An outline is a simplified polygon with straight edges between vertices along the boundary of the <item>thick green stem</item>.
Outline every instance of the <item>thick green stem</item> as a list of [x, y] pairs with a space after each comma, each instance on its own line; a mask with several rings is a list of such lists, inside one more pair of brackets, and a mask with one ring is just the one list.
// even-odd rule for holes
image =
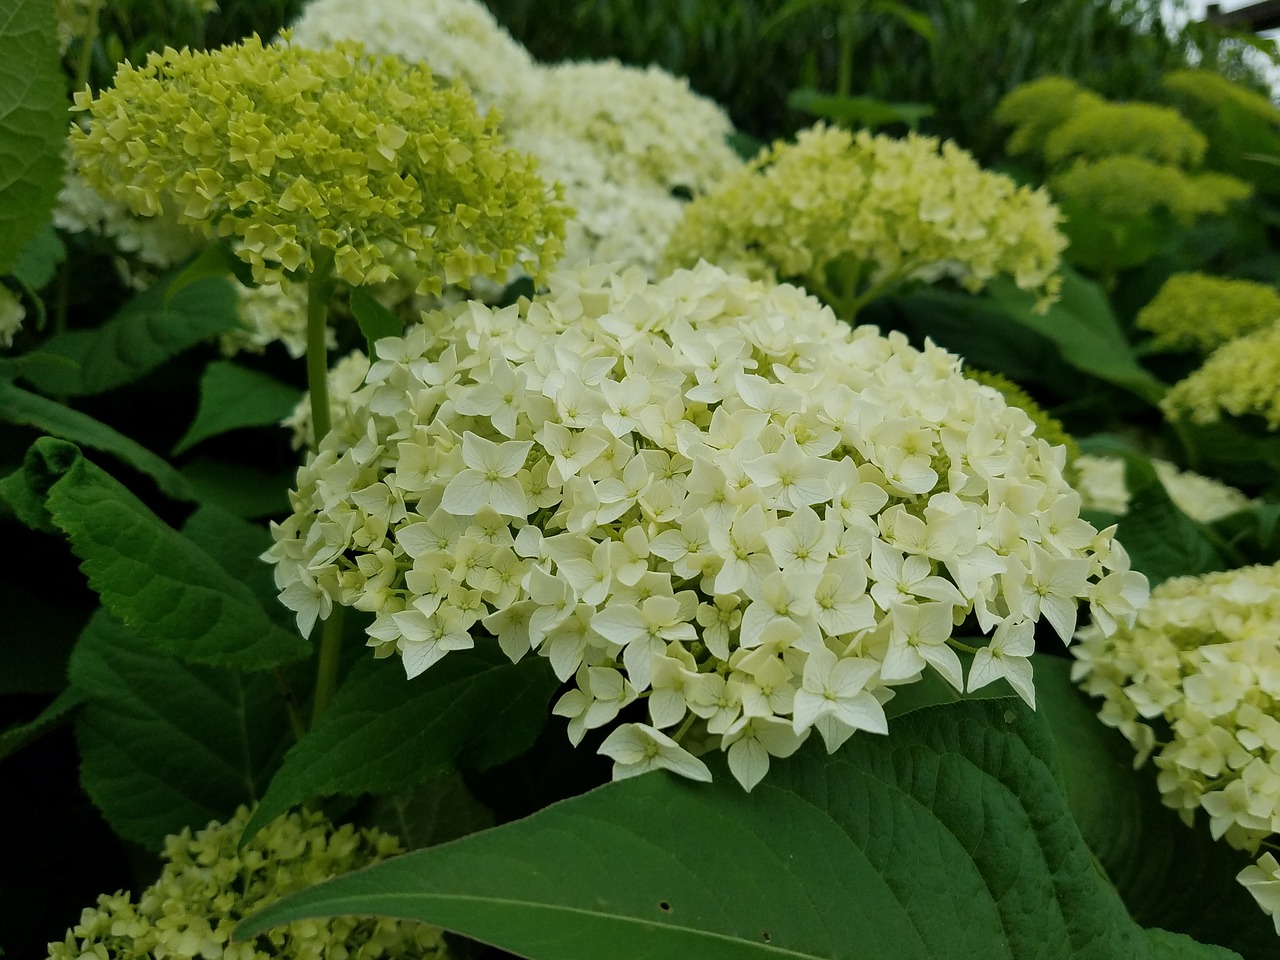
[[315, 256], [315, 265], [307, 280], [307, 342], [306, 359], [308, 386], [312, 419], [312, 450], [318, 449], [321, 439], [329, 432], [331, 421], [328, 387], [327, 342], [329, 306], [334, 287], [333, 274], [333, 253], [325, 250]]
[[312, 709], [311, 726], [315, 727], [319, 719], [328, 708], [336, 691], [340, 661], [341, 639], [343, 631], [344, 607], [335, 603], [330, 616], [322, 623], [320, 647]]
[[98, 38], [100, 26], [100, 13], [102, 5], [102, 0], [92, 0], [86, 13], [87, 21], [87, 29], [78, 53], [73, 90], [78, 91], [83, 90], [87, 84], [92, 61], [92, 54]]
[[[328, 388], [327, 341], [329, 307], [335, 285], [333, 275], [334, 259], [332, 251], [322, 250], [314, 256], [314, 266], [307, 279], [307, 372], [312, 420], [311, 450], [315, 451], [332, 426]], [[312, 708], [312, 727], [331, 704], [337, 685], [343, 614], [343, 607], [335, 604], [329, 618], [323, 622]]]

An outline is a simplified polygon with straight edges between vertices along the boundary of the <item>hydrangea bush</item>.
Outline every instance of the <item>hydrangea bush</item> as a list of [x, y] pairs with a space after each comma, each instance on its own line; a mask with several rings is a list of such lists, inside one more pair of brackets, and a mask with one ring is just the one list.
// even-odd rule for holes
[[[1033, 704], [1030, 661], [1034, 623], [1045, 618], [1065, 643], [1072, 637], [1081, 600], [1108, 630], [1133, 617], [1147, 589], [1119, 545], [1078, 517], [1080, 499], [1063, 478], [1064, 452], [1035, 437], [1029, 417], [992, 390], [962, 376], [955, 356], [868, 328], [851, 330], [801, 290], [734, 277], [706, 264], [650, 286], [639, 271], [617, 276], [600, 267], [554, 277], [548, 294], [496, 312], [474, 303], [426, 318], [403, 339], [384, 340], [353, 404], [364, 430], [331, 434], [299, 473], [292, 517], [274, 527], [276, 581], [305, 634], [338, 603], [375, 614], [367, 636], [376, 656], [399, 656], [410, 680], [487, 632], [513, 661], [536, 651], [571, 688], [555, 704], [576, 743], [593, 728], [612, 728], [600, 749], [615, 760], [615, 779], [663, 766], [702, 780], [711, 775], [680, 743], [693, 724], [718, 740], [737, 779], [750, 789], [764, 776], [771, 756], [788, 756], [816, 728], [832, 751], [856, 731], [887, 732], [882, 702], [930, 669], [958, 691], [975, 690], [1003, 676]], [[955, 628], [970, 619], [990, 642], [960, 643]], [[614, 723], [636, 699], [648, 700], [645, 721]], [[956, 648], [974, 654], [967, 675]]]

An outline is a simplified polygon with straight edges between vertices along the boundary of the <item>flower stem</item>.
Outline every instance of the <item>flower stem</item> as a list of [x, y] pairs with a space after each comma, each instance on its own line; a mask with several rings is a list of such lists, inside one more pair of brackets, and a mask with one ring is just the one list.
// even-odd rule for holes
[[[314, 266], [307, 279], [307, 340], [306, 363], [312, 422], [311, 450], [315, 451], [332, 426], [328, 388], [327, 339], [329, 307], [335, 284], [333, 275], [334, 257], [331, 251], [322, 249], [314, 255]], [[323, 621], [312, 707], [312, 728], [330, 705], [337, 687], [344, 608], [339, 604], [334, 604], [330, 616]]]
[[83, 90], [87, 85], [91, 67], [93, 51], [98, 39], [100, 28], [100, 16], [103, 0], [92, 0], [86, 13], [87, 24], [86, 33], [82, 40], [77, 59], [73, 90], [78, 91]]
[[279, 688], [286, 707], [291, 728], [296, 741], [300, 741], [306, 735], [306, 727], [297, 700], [287, 676], [283, 670], [277, 667], [272, 672]]

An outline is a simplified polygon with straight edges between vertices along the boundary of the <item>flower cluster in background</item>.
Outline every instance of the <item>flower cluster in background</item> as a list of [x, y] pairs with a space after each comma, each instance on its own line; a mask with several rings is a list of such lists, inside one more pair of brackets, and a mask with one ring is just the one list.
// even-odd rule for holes
[[403, 851], [394, 837], [376, 830], [332, 826], [322, 815], [304, 810], [276, 819], [242, 847], [238, 846], [251, 812], [242, 806], [231, 820], [166, 838], [161, 876], [136, 899], [126, 891], [100, 895], [96, 907], [87, 908], [63, 941], [49, 943], [49, 960], [128, 960], [220, 958], [224, 960], [265, 960], [269, 957], [302, 960], [321, 957], [348, 957], [363, 960], [441, 960], [448, 955], [439, 929], [415, 922], [371, 917], [343, 917], [322, 921], [300, 921], [271, 930], [251, 942], [232, 942], [235, 925], [254, 911], [323, 880], [378, 862]]
[[1037, 158], [1045, 165], [1053, 195], [1114, 222], [1137, 220], [1161, 208], [1185, 225], [1205, 215], [1225, 213], [1230, 203], [1250, 195], [1249, 184], [1221, 173], [1197, 171], [1206, 151], [1207, 139], [1175, 109], [1154, 104], [1109, 102], [1065, 77], [1046, 76], [1017, 87], [1002, 99], [995, 115], [998, 122], [1013, 128], [1006, 147], [1011, 155]]
[[1059, 214], [1044, 191], [1017, 186], [1011, 178], [983, 170], [972, 156], [954, 144], [914, 135], [902, 140], [818, 125], [798, 134], [795, 143], [778, 142], [755, 158], [747, 167], [690, 204], [665, 256], [672, 265], [689, 266], [703, 258], [751, 276], [799, 282], [850, 320], [862, 303], [901, 284], [950, 277], [975, 292], [997, 275], [1010, 275], [1020, 288], [1038, 293], [1044, 303], [1053, 299], [1059, 281], [1056, 272], [1067, 241], [1058, 230]]
[[286, 44], [264, 47], [256, 37], [209, 53], [168, 51], [150, 56], [145, 67], [120, 66], [112, 86], [95, 99], [78, 92], [75, 103], [92, 118], [87, 128], [72, 127], [71, 140], [82, 174], [96, 190], [125, 203], [141, 216], [165, 214], [200, 227], [209, 236], [234, 237], [236, 253], [252, 265], [259, 283], [279, 282], [287, 271], [312, 271], [321, 252], [333, 257], [336, 275], [351, 283], [376, 283], [395, 278], [393, 255], [401, 249], [412, 252], [426, 288], [438, 293], [441, 280], [462, 284], [475, 275], [501, 278], [517, 266], [535, 276], [559, 257], [565, 212], [524, 155], [504, 148], [493, 120], [482, 118], [464, 88], [440, 86], [425, 67], [366, 53], [353, 43], [317, 52]]
[[[1103, 698], [1100, 720], [1121, 731], [1134, 746], [1138, 766], [1154, 755], [1162, 799], [1190, 825], [1197, 810], [1207, 813], [1212, 834], [1243, 850], [1256, 851], [1262, 842], [1280, 830], [1280, 618], [1280, 565], [1249, 567], [1197, 577], [1176, 577], [1157, 586], [1132, 627], [1124, 627], [1107, 636], [1093, 625], [1082, 630], [1072, 674], [1088, 694]], [[1240, 877], [1280, 926], [1280, 901], [1270, 883], [1280, 879], [1274, 858], [1265, 853], [1256, 867], [1246, 869]]]
[[[1162, 459], [1154, 459], [1150, 463], [1173, 503], [1189, 517], [1203, 523], [1210, 523], [1258, 504], [1239, 490], [1211, 477], [1178, 469], [1174, 464]], [[1074, 462], [1073, 484], [1082, 497], [1083, 508], [1123, 516], [1129, 512], [1130, 492], [1126, 484], [1124, 458], [1111, 456], [1081, 455]]]
[[1280, 428], [1280, 293], [1274, 286], [1246, 280], [1221, 278], [1195, 273], [1173, 275], [1136, 317], [1137, 326], [1155, 333], [1154, 344], [1159, 348], [1184, 350], [1207, 356], [1204, 364], [1174, 386], [1161, 403], [1170, 420], [1184, 416], [1200, 424], [1219, 422], [1224, 412], [1236, 416], [1255, 415], [1265, 418], [1270, 429]]
[[[639, 269], [618, 275], [601, 266], [553, 276], [549, 294], [496, 311], [474, 302], [428, 316], [401, 339], [386, 339], [352, 403], [357, 429], [336, 428], [299, 472], [293, 515], [273, 527], [277, 586], [305, 634], [338, 603], [374, 613], [367, 640], [377, 656], [399, 655], [410, 678], [487, 631], [514, 661], [534, 650], [572, 687], [556, 705], [576, 743], [592, 728], [614, 727], [601, 746], [622, 778], [660, 765], [700, 779], [710, 774], [678, 741], [693, 727], [725, 749], [732, 772], [748, 789], [816, 728], [832, 750], [857, 730], [886, 732], [882, 705], [895, 688], [934, 670], [957, 690], [974, 690], [1002, 677], [1033, 703], [1030, 660], [1035, 622], [1046, 619], [1065, 642], [1073, 636], [1081, 600], [1107, 629], [1133, 617], [1147, 590], [1119, 544], [1078, 517], [1080, 499], [1063, 477], [1064, 450], [1037, 437], [1028, 415], [961, 373], [959, 359], [933, 346], [917, 351], [901, 335], [850, 327], [798, 288], [749, 280], [704, 264], [651, 285]], [[967, 675], [952, 643], [957, 626], [969, 618], [991, 641], [977, 649]], [[635, 700], [647, 700], [647, 722], [615, 723]]]

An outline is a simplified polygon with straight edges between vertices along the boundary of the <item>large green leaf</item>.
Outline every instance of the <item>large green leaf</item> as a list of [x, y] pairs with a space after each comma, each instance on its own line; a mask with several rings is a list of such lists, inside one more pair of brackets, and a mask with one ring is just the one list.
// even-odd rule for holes
[[76, 444], [113, 455], [131, 467], [151, 477], [163, 492], [176, 499], [187, 500], [193, 497], [192, 486], [167, 461], [135, 441], [93, 418], [57, 402], [21, 389], [0, 377], [0, 418], [16, 425], [29, 426], [51, 435]]
[[[42, 392], [60, 396], [76, 396], [100, 393], [134, 381], [162, 363], [197, 344], [238, 326], [235, 293], [227, 279], [208, 276], [184, 286], [169, 298], [169, 285], [181, 274], [170, 274], [134, 299], [101, 326], [90, 330], [73, 330], [54, 336], [40, 349], [23, 358], [22, 377]], [[43, 362], [55, 358], [62, 363]]]
[[245, 368], [230, 362], [212, 362], [206, 369], [201, 381], [200, 402], [195, 419], [173, 450], [174, 455], [181, 454], [203, 440], [237, 429], [275, 425], [292, 412], [303, 395], [301, 391], [266, 374]]
[[659, 773], [611, 784], [508, 825], [402, 857], [309, 890], [267, 909], [240, 928], [243, 936], [301, 917], [371, 913], [429, 921], [535, 960], [594, 960], [598, 958], [727, 960], [891, 957], [895, 960], [1118, 960], [1228, 958], [1231, 952], [1136, 925], [1094, 865], [1061, 793], [1052, 740], [1042, 719], [1012, 699], [928, 707], [896, 719], [889, 737], [860, 735], [829, 758], [815, 738], [790, 760], [777, 762], [761, 785], [748, 795], [723, 771], [713, 785], [692, 784]]
[[512, 758], [530, 746], [543, 726], [556, 682], [545, 662], [536, 658], [514, 665], [491, 642], [471, 651], [453, 652], [418, 678], [407, 680], [399, 663], [364, 659], [356, 664], [315, 729], [291, 750], [244, 833], [245, 839], [292, 806], [323, 797], [402, 791], [451, 770], [454, 761], [481, 770]]
[[75, 722], [81, 758], [81, 785], [118, 833], [156, 851], [165, 836], [188, 826], [201, 826], [213, 819], [226, 820], [240, 804], [251, 804], [261, 797], [290, 737], [284, 699], [271, 674], [248, 674], [185, 663], [163, 654], [102, 612], [90, 622], [72, 655], [69, 671], [73, 687], [88, 699]]
[[1038, 708], [1054, 733], [1069, 805], [1085, 839], [1136, 920], [1230, 948], [1249, 960], [1265, 960], [1276, 955], [1277, 940], [1273, 924], [1234, 877], [1251, 859], [1220, 841], [1213, 840], [1203, 819], [1190, 828], [1160, 802], [1153, 764], [1135, 772], [1133, 765], [1134, 750], [1119, 732], [1103, 725], [1096, 717], [1096, 706], [1069, 680], [1070, 660], [1038, 655], [1034, 657]]
[[243, 518], [277, 517], [290, 511], [288, 492], [293, 483], [294, 471], [269, 472], [252, 466], [206, 457], [197, 457], [182, 467], [181, 476], [193, 488], [196, 498], [202, 503], [215, 504]]
[[311, 650], [306, 640], [274, 623], [252, 590], [192, 541], [164, 523], [124, 487], [85, 458], [74, 446], [47, 437], [36, 442], [28, 453], [23, 473], [32, 478], [32, 489], [43, 489], [51, 523], [68, 535], [90, 583], [108, 610], [159, 652], [191, 662], [245, 669], [261, 669], [304, 658]]
[[63, 143], [67, 134], [65, 78], [60, 69], [53, 6], [48, 0], [0, 0], [0, 275], [9, 272], [22, 248], [47, 221], [61, 180]]
[[[1063, 360], [1078, 370], [1121, 387], [1154, 404], [1162, 397], [1166, 389], [1160, 381], [1139, 365], [1101, 287], [1064, 265], [1061, 298], [1044, 313], [1034, 311], [1035, 296], [1019, 289], [1008, 278], [997, 278], [988, 285], [991, 297], [1006, 310], [1009, 316], [1046, 337], [1058, 347]], [[981, 357], [974, 357], [975, 362], [981, 364]]]

